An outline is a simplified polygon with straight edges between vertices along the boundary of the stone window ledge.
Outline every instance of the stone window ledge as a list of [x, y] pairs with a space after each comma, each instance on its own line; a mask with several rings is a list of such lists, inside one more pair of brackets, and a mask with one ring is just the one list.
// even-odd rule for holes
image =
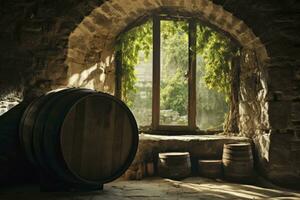
[[158, 135], [141, 133], [139, 136], [140, 140], [140, 142], [149, 140], [150, 141], [184, 141], [188, 142], [195, 141], [215, 141], [234, 142], [240, 142], [251, 141], [246, 137], [233, 136], [217, 135]]
[[217, 135], [188, 135], [172, 136], [160, 135], [140, 134], [138, 150], [135, 158], [134, 163], [149, 162], [156, 162], [157, 156], [159, 152], [175, 151], [182, 152], [189, 152], [193, 163], [194, 162], [199, 159], [222, 159], [223, 145], [227, 143], [251, 142], [251, 139], [244, 137], [231, 136]]

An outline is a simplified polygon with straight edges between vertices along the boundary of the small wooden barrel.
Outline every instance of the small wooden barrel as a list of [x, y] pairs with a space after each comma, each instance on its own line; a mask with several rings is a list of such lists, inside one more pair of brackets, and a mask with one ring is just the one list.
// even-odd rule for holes
[[20, 136], [23, 147], [29, 160], [42, 170], [51, 174], [61, 180], [69, 183], [95, 185], [102, 184], [113, 180], [122, 175], [132, 162], [136, 152], [138, 143], [138, 131], [136, 122], [133, 115], [126, 105], [118, 99], [110, 95], [86, 89], [67, 89], [57, 92], [53, 92], [39, 98], [28, 106], [24, 114], [20, 124]]
[[250, 143], [240, 143], [238, 144], [224, 144], [222, 160], [223, 161], [224, 175], [226, 179], [239, 182], [251, 182], [253, 178], [253, 158], [252, 154], [251, 145]]
[[165, 153], [159, 153], [158, 160], [158, 172], [161, 177], [165, 178], [169, 178], [173, 179], [178, 180], [185, 178], [189, 176], [191, 172], [191, 167], [190, 154], [187, 152], [167, 152]]
[[200, 176], [211, 178], [221, 178], [222, 176], [222, 160], [198, 160], [198, 171]]

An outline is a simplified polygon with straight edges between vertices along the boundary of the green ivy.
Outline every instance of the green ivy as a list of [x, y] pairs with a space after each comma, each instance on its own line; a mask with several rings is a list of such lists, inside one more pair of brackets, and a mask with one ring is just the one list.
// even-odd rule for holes
[[205, 65], [205, 69], [206, 73], [204, 79], [205, 77], [205, 82], [208, 88], [216, 90], [217, 92], [225, 94], [226, 101], [229, 101], [230, 90], [231, 76], [230, 74], [231, 70], [231, 62], [233, 57], [238, 53], [237, 49], [230, 40], [230, 39], [219, 33], [205, 26], [199, 24], [197, 28], [197, 53], [200, 53], [203, 57]]
[[[208, 27], [198, 23], [197, 30], [197, 53], [201, 54], [203, 58], [206, 72], [204, 77], [207, 88], [212, 89], [220, 93], [223, 93], [227, 102], [229, 101], [231, 77], [230, 73], [231, 69], [231, 60], [238, 52], [236, 47], [232, 43], [229, 38], [215, 31]], [[152, 19], [142, 25], [134, 28], [119, 37], [118, 40], [117, 50], [122, 50], [122, 99], [131, 107], [132, 103], [128, 97], [129, 92], [137, 93], [137, 90], [134, 86], [137, 80], [136, 79], [134, 67], [139, 63], [139, 58], [138, 54], [140, 50], [146, 54], [146, 58], [148, 58], [152, 50], [152, 26], [153, 28]], [[175, 26], [168, 26], [168, 31], [163, 33], [161, 37], [168, 37], [168, 35], [174, 35], [174, 31], [178, 31], [178, 27], [183, 31], [187, 31], [187, 26], [183, 23], [178, 23], [174, 22]], [[178, 63], [182, 63], [182, 57], [183, 59], [182, 51], [171, 52], [172, 57], [166, 58], [169, 62]], [[177, 48], [170, 48], [171, 51]]]
[[185, 73], [180, 69], [178, 67], [174, 76], [169, 77], [168, 82], [161, 86], [161, 103], [162, 109], [171, 109], [176, 108], [176, 112], [177, 110], [180, 115], [187, 115], [188, 95], [187, 79], [186, 79], [181, 75]]
[[130, 107], [132, 104], [128, 95], [131, 92], [137, 92], [135, 87], [136, 79], [134, 67], [139, 63], [139, 57], [138, 55], [139, 51], [144, 51], [146, 58], [149, 58], [150, 53], [152, 50], [152, 20], [151, 20], [140, 26], [134, 28], [119, 37], [116, 50], [122, 50], [122, 98]]

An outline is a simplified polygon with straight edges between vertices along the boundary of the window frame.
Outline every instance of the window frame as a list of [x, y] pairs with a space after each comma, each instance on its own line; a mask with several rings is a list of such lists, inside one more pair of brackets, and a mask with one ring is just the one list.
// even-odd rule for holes
[[[152, 122], [151, 127], [153, 130], [164, 131], [193, 131], [197, 130], [196, 121], [196, 21], [192, 18], [175, 17], [155, 15], [153, 17], [153, 76], [152, 99]], [[188, 49], [189, 53], [188, 60], [188, 69], [187, 73], [188, 83], [188, 126], [172, 125], [160, 125], [160, 84], [161, 56], [161, 20], [183, 21], [187, 21], [189, 29], [188, 32]]]
[[[209, 134], [209, 135], [223, 132], [223, 130], [202, 130], [197, 127], [196, 122], [197, 111], [196, 110], [196, 97], [197, 93], [196, 88], [196, 60], [197, 54], [196, 50], [197, 44], [197, 21], [201, 21], [203, 24], [208, 26], [230, 38], [233, 43], [238, 44], [234, 38], [214, 25], [204, 21], [201, 16], [191, 16], [183, 14], [181, 15], [162, 12], [156, 12], [154, 14], [142, 17], [134, 23], [128, 26], [121, 34], [137, 26], [144, 24], [147, 20], [152, 19], [153, 23], [153, 62], [153, 72], [152, 76], [153, 80], [152, 87], [152, 120], [150, 125], [139, 127], [140, 131], [144, 133], [166, 135], [182, 135], [187, 134], [198, 135]], [[174, 125], [163, 125], [159, 124], [160, 118], [160, 53], [161, 52], [160, 45], [160, 36], [161, 30], [160, 22], [161, 20], [183, 21], [187, 21], [189, 27], [188, 36], [189, 60], [187, 76], [188, 76], [188, 126]], [[122, 91], [122, 53], [120, 50], [116, 52], [116, 84], [115, 86], [116, 90], [115, 95], [121, 99]]]

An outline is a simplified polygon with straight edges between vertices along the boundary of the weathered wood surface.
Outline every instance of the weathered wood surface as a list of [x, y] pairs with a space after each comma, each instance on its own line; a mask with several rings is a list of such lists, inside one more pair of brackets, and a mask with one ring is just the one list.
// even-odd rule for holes
[[254, 171], [253, 170], [253, 158], [252, 154], [251, 145], [250, 143], [242, 143], [238, 144], [224, 144], [223, 156], [222, 158], [225, 178], [236, 181], [250, 181], [252, 180]]
[[159, 153], [158, 160], [158, 172], [161, 177], [167, 178], [178, 179], [182, 179], [188, 177], [191, 173], [191, 167], [190, 154], [187, 152], [167, 152], [165, 153]]
[[202, 176], [210, 178], [221, 178], [222, 176], [222, 160], [198, 160], [198, 171], [200, 176]]

